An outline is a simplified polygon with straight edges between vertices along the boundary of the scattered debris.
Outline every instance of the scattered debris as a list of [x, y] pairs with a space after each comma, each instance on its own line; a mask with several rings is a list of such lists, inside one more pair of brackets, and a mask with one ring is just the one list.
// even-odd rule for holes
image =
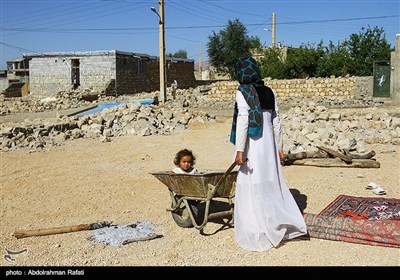
[[134, 242], [140, 241], [144, 241], [162, 237], [164, 236], [156, 234], [154, 230], [156, 226], [152, 223], [147, 221], [139, 222], [141, 221], [132, 224], [120, 225], [122, 226], [113, 225], [109, 227], [103, 228], [98, 229], [94, 231], [93, 235], [88, 238], [89, 240], [101, 243], [118, 247]]

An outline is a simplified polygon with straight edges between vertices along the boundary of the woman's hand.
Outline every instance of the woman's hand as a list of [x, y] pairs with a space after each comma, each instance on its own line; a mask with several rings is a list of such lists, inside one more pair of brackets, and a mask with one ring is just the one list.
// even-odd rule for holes
[[285, 158], [283, 150], [279, 150], [278, 153], [279, 153], [280, 163], [282, 166], [285, 164]]
[[237, 164], [238, 165], [242, 165], [244, 164], [246, 160], [243, 159], [243, 152], [241, 151], [237, 151], [237, 152], [236, 156], [235, 161]]

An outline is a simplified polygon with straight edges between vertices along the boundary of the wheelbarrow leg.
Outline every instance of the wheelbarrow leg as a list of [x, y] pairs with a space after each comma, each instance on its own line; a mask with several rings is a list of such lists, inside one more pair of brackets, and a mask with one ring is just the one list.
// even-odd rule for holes
[[189, 204], [186, 198], [182, 201], [184, 202], [186, 207], [189, 211], [188, 211], [194, 227], [197, 229], [202, 230], [200, 229], [204, 228], [207, 223], [209, 218], [209, 214], [210, 202], [212, 199], [215, 193], [217, 185], [216, 186], [209, 184], [208, 187], [207, 197], [205, 201], [206, 201], [204, 217], [203, 222], [199, 225], [196, 221], [194, 217], [190, 208], [188, 206]]
[[186, 207], [189, 211], [189, 215], [192, 221], [193, 226], [197, 229], [202, 230], [200, 229], [204, 228], [208, 221], [209, 216], [209, 212], [210, 200], [207, 200], [206, 203], [204, 217], [203, 221], [200, 225], [198, 224], [197, 223], [194, 216], [192, 212], [192, 209], [188, 208], [189, 202], [185, 199], [182, 201], [184, 202]]
[[[177, 225], [184, 228], [189, 228], [193, 226], [193, 222], [198, 215], [198, 209], [194, 202], [189, 202], [183, 197], [177, 198], [177, 196], [171, 191], [170, 190], [171, 199], [172, 203], [171, 208], [167, 208], [166, 210], [171, 212], [173, 218]], [[183, 203], [184, 208], [181, 208], [181, 207]]]
[[232, 211], [232, 215], [231, 220], [233, 224], [234, 220], [234, 204], [235, 194], [236, 186], [236, 182], [233, 182], [232, 185], [232, 187], [229, 198], [228, 199], [231, 210]]
[[[209, 219], [226, 217], [232, 215], [233, 218], [233, 209], [232, 205], [231, 200], [229, 201], [231, 208], [231, 209], [226, 211], [214, 213], [209, 214], [210, 205], [219, 184], [215, 185], [216, 186], [209, 184], [208, 187], [208, 191], [206, 201], [204, 217], [203, 222], [199, 225], [194, 218], [192, 211], [189, 211], [189, 214], [192, 220], [192, 222], [195, 228], [200, 230], [204, 228], [207, 223]], [[188, 209], [188, 203], [187, 199], [184, 199], [184, 203]], [[230, 195], [229, 200], [231, 197]]]

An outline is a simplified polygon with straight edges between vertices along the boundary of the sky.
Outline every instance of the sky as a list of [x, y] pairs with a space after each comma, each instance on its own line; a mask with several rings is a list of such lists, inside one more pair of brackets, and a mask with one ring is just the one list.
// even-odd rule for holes
[[[174, 53], [180, 50], [186, 51], [189, 59], [194, 59], [196, 63], [207, 60], [207, 44], [210, 36], [226, 28], [229, 20], [233, 21], [237, 19], [246, 27], [248, 36], [258, 36], [263, 45], [270, 46], [272, 42], [272, 13], [276, 15], [276, 43], [285, 46], [298, 47], [304, 44], [317, 45], [321, 40], [326, 47], [331, 42], [335, 45], [355, 34], [363, 33], [363, 29], [378, 27], [384, 30], [386, 39], [394, 49], [397, 35], [400, 31], [400, 0], [279, 0], [164, 0], [166, 53]], [[158, 13], [158, 0], [4, 0], [0, 0], [0, 69], [6, 69], [6, 61], [22, 57], [23, 54], [36, 53], [115, 50], [159, 56], [159, 16], [150, 10], [153, 6]]]

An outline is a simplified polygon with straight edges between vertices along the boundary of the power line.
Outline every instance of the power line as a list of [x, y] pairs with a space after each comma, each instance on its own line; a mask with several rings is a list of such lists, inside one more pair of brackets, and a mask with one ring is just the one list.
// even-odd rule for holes
[[35, 53], [39, 53], [40, 52], [34, 51], [20, 47], [12, 45], [6, 43], [0, 42], [0, 44], [13, 48], [17, 49], [21, 51], [21, 50]]
[[389, 15], [391, 16], [386, 16], [368, 17], [357, 18], [343, 19], [338, 19], [320, 20], [301, 21], [287, 22], [281, 22], [279, 23], [280, 25], [285, 24], [295, 24], [314, 23], [331, 22], [346, 21], [363, 20], [372, 19], [387, 18], [400, 17], [400, 15]]
[[[137, 27], [115, 28], [13, 28], [1, 27], [0, 30], [5, 31], [35, 32], [71, 32], [80, 31], [78, 32], [87, 31], [115, 31], [150, 30], [155, 30], [158, 28], [142, 27]], [[277, 22], [276, 25], [291, 25], [295, 24], [318, 23], [330, 22], [349, 21], [363, 20], [374, 19], [389, 18], [400, 17], [400, 15], [390, 15], [388, 16], [364, 17], [357, 18], [337, 19], [315, 20], [302, 21], [282, 22]], [[182, 29], [182, 30], [187, 29], [217, 28], [225, 27], [225, 25], [198, 25], [196, 26], [175, 26], [165, 27], [165, 29], [175, 30]], [[256, 23], [246, 24], [246, 26], [259, 26], [265, 24], [265, 22], [261, 23]]]

